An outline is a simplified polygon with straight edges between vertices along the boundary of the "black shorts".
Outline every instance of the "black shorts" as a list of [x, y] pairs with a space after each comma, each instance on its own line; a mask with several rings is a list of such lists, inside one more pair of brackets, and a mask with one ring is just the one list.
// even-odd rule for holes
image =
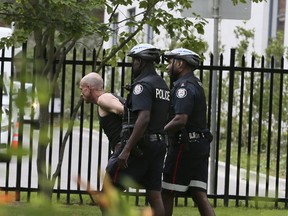
[[186, 193], [192, 190], [202, 191], [207, 192], [208, 167], [208, 163], [210, 148], [210, 143], [206, 138], [201, 138], [196, 141], [189, 143], [189, 148], [188, 150], [184, 148], [183, 144], [175, 144], [174, 146], [170, 146], [168, 152], [165, 162], [165, 165], [163, 173], [163, 177], [162, 188], [168, 190], [182, 193]]
[[128, 161], [128, 167], [124, 169], [120, 168], [117, 163], [118, 161], [118, 157], [122, 151], [123, 147], [113, 154], [113, 156], [109, 159], [106, 171], [109, 175], [114, 185], [119, 188], [123, 190], [128, 189], [128, 187], [136, 188], [140, 189], [141, 188], [148, 190], [161, 191], [161, 182], [164, 162], [164, 158], [166, 153], [166, 146], [164, 141], [155, 141], [153, 142], [146, 142], [140, 146], [143, 152], [143, 157], [136, 157], [130, 154]]

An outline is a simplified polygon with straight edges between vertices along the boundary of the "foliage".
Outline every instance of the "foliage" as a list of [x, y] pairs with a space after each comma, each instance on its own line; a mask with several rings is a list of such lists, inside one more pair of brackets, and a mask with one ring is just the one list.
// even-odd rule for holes
[[[15, 42], [26, 41], [30, 35], [34, 34], [39, 31], [44, 36], [42, 42], [45, 43], [51, 37], [56, 37], [59, 44], [72, 39], [78, 39], [84, 36], [93, 34], [95, 32], [100, 33], [103, 31], [107, 30], [104, 24], [100, 23], [98, 18], [94, 17], [91, 17], [91, 13], [96, 9], [103, 8], [105, 2], [103, 0], [95, 1], [60, 1], [56, 0], [52, 1], [39, 1], [35, 0], [33, 1], [17, 1], [14, 3], [9, 3], [7, 2], [2, 5], [0, 9], [2, 18], [9, 23], [15, 22], [16, 28], [16, 32], [10, 39], [9, 44], [6, 40], [6, 45], [11, 45]], [[52, 34], [56, 33], [56, 35]]]
[[[269, 38], [269, 45], [266, 50], [266, 57], [267, 61], [266, 64], [269, 65], [271, 64], [271, 60], [273, 56], [274, 62], [275, 60], [274, 65], [275, 67], [279, 67], [281, 66], [281, 62], [282, 56], [283, 58], [285, 54], [287, 55], [288, 47], [284, 46], [283, 47], [284, 37], [284, 32], [282, 31], [278, 31], [275, 38]], [[286, 58], [288, 59], [287, 57]]]
[[[0, 18], [4, 20], [8, 23], [14, 22], [16, 30], [10, 38], [1, 39], [0, 47], [14, 45], [18, 42], [24, 42], [33, 37], [33, 44], [28, 43], [27, 46], [30, 47], [35, 45], [34, 50], [35, 64], [33, 70], [35, 74], [35, 83], [40, 104], [40, 126], [39, 143], [37, 165], [39, 180], [40, 191], [51, 197], [52, 189], [46, 186], [54, 187], [47, 177], [46, 160], [46, 150], [49, 143], [49, 128], [47, 124], [49, 121], [48, 104], [57, 83], [57, 80], [61, 71], [62, 64], [65, 59], [67, 54], [81, 38], [92, 35], [97, 35], [99, 39], [96, 45], [99, 45], [97, 54], [98, 59], [102, 61], [98, 68], [94, 66], [92, 70], [99, 72], [103, 65], [109, 61], [113, 64], [112, 59], [116, 59], [118, 53], [122, 60], [126, 51], [137, 42], [134, 37], [143, 29], [143, 26], [147, 24], [152, 27], [153, 31], [160, 34], [160, 27], [165, 28], [170, 37], [174, 37], [176, 32], [182, 32], [186, 36], [190, 35], [187, 29], [194, 28], [198, 33], [203, 34], [203, 26], [205, 23], [200, 18], [193, 22], [186, 18], [175, 18], [170, 11], [180, 12], [185, 8], [190, 7], [190, 0], [175, 1], [171, 0], [159, 0], [139, 1], [139, 8], [143, 10], [129, 20], [121, 20], [117, 22], [123, 23], [127, 26], [135, 26], [135, 32], [122, 32], [119, 36], [119, 42], [115, 46], [108, 49], [103, 58], [99, 58], [103, 42], [108, 40], [110, 35], [114, 33], [111, 23], [116, 22], [112, 19], [118, 7], [122, 5], [130, 5], [134, 2], [130, 0], [126, 1], [122, 0], [110, 1], [101, 0], [97, 1], [83, 1], [69, 0], [65, 1], [53, 0], [48, 1], [34, 0], [25, 0], [21, 1], [5, 1], [0, 7]], [[108, 22], [104, 23], [98, 15], [103, 13], [105, 10], [110, 17]], [[21, 73], [20, 80], [26, 83], [26, 76]], [[51, 73], [55, 61], [59, 62], [56, 66], [55, 73]], [[167, 4], [168, 11], [162, 9], [161, 4]], [[140, 21], [135, 22], [137, 15], [142, 17]], [[27, 56], [27, 50], [23, 50], [22, 55]], [[23, 68], [25, 63], [22, 62]]]
[[[132, 208], [127, 200], [121, 192], [116, 189], [115, 188], [112, 184], [111, 181], [107, 175], [104, 180], [103, 187], [106, 190], [98, 192], [94, 192], [89, 189], [88, 192], [93, 198], [95, 202], [105, 213], [105, 215], [110, 216], [123, 216], [121, 215], [134, 216], [139, 215], [139, 212]], [[148, 207], [143, 209], [140, 213], [143, 216], [152, 216], [152, 213], [151, 208]], [[79, 179], [80, 184], [85, 187], [88, 188], [86, 184]]]
[[[238, 122], [239, 122], [238, 115], [241, 105], [243, 108], [243, 122], [247, 122], [250, 117], [249, 111], [251, 107], [248, 105], [251, 103], [250, 92], [253, 90], [249, 88], [252, 81], [250, 74], [235, 72], [235, 79], [234, 83], [236, 91], [234, 93], [234, 105], [236, 111], [233, 116], [234, 122], [237, 122], [234, 127], [233, 133], [236, 135], [238, 132], [238, 128], [241, 127]], [[254, 45], [254, 37], [255, 29], [248, 29], [244, 27], [237, 26], [234, 32], [237, 39], [239, 39], [239, 43], [236, 47], [236, 58], [235, 60], [239, 66], [247, 66], [247, 59], [249, 59], [245, 57], [249, 54], [247, 52], [249, 47]], [[241, 146], [247, 147], [248, 143], [247, 136], [248, 138], [249, 128], [247, 127], [243, 127], [241, 136]], [[242, 95], [243, 98], [241, 102], [240, 98]], [[255, 59], [257, 59], [257, 55], [254, 55]], [[236, 138], [238, 136], [232, 136]]]
[[[239, 43], [236, 48], [237, 51], [236, 56], [236, 61], [240, 64], [242, 63], [242, 59], [245, 54], [247, 54], [247, 51], [249, 47], [254, 45], [254, 41], [255, 29], [248, 29], [244, 27], [238, 26], [236, 26], [236, 28], [234, 31], [234, 33], [236, 37], [236, 39], [239, 39]], [[257, 58], [257, 54], [255, 57]]]
[[[152, 216], [152, 211], [150, 207], [145, 207], [139, 210], [132, 206], [130, 204], [124, 195], [115, 189], [108, 178], [105, 179], [104, 184], [106, 189], [105, 192], [97, 192], [91, 191], [91, 188], [87, 191], [97, 204], [98, 205], [93, 207], [93, 216], [99, 208], [98, 206], [105, 210], [105, 215], [110, 216], [148, 216]], [[29, 204], [25, 204], [17, 206], [22, 215], [41, 215], [45, 216], [52, 215], [75, 215], [75, 210], [72, 212], [67, 211], [67, 209], [63, 208], [59, 203], [56, 205], [52, 203], [44, 196], [37, 196], [37, 198], [30, 201]], [[0, 216], [13, 215], [19, 215], [17, 210], [10, 210], [8, 206], [13, 206], [13, 202], [16, 197], [16, 193], [5, 193], [0, 192]], [[86, 184], [79, 179], [78, 180], [80, 185], [89, 189]], [[91, 213], [87, 213], [87, 215], [91, 215]]]
[[[50, 209], [45, 208], [41, 209], [39, 205], [32, 203], [15, 203], [11, 202], [12, 200], [7, 203], [0, 203], [0, 216], [18, 216], [20, 215], [25, 216], [52, 215], [53, 212], [55, 216], [56, 215], [69, 216], [79, 216], [77, 215], [86, 216], [94, 215], [97, 216], [101, 216], [102, 214], [97, 206], [76, 204], [72, 205], [59, 204], [54, 204], [49, 206]], [[235, 207], [233, 203], [228, 207], [223, 207], [223, 205], [219, 205], [215, 209], [216, 215], [227, 216], [240, 216], [244, 215], [249, 216], [259, 215], [264, 216], [287, 216], [287, 209], [281, 208], [276, 208], [270, 204], [270, 205], [266, 202], [262, 202], [260, 206], [256, 209], [254, 204], [245, 207], [244, 201], [240, 201], [240, 207]], [[178, 199], [178, 206], [174, 207], [173, 215], [178, 216], [191, 215], [199, 215], [198, 210], [190, 200], [188, 200], [188, 206], [182, 205], [182, 200]], [[145, 210], [148, 209], [142, 206], [134, 207], [134, 203], [129, 203], [137, 212], [141, 212], [143, 214], [140, 216], [147, 216], [150, 214], [144, 214], [143, 207]]]
[[[66, 55], [76, 44], [81, 38], [93, 35], [97, 35], [98, 57], [104, 41], [108, 40], [114, 30], [111, 26], [113, 16], [118, 7], [122, 5], [131, 5], [133, 1], [118, 0], [114, 1], [99, 0], [95, 1], [75, 0], [68, 0], [64, 1], [56, 0], [43, 1], [39, 0], [24, 0], [20, 1], [5, 1], [0, 6], [0, 18], [9, 23], [15, 22], [15, 31], [10, 38], [1, 39], [0, 43], [0, 47], [11, 46], [19, 42], [25, 42], [33, 36], [34, 44], [27, 44], [28, 47], [35, 45], [34, 50], [35, 58], [33, 70], [35, 74], [35, 84], [37, 89], [40, 106], [40, 129], [37, 159], [37, 168], [39, 179], [40, 191], [51, 197], [53, 185], [47, 177], [46, 160], [46, 150], [49, 143], [49, 127], [47, 124], [49, 117], [48, 107], [50, 99], [57, 86], [57, 80], [61, 71], [62, 64], [66, 57]], [[128, 20], [117, 21], [129, 26], [135, 26], [135, 32], [122, 32], [119, 36], [119, 42], [113, 47], [106, 52], [99, 67], [94, 66], [92, 70], [100, 71], [103, 65], [108, 62], [113, 65], [118, 55], [122, 60], [127, 50], [132, 46], [136, 44], [135, 36], [142, 30], [144, 25], [148, 24], [156, 34], [161, 34], [160, 29], [163, 28], [168, 32], [169, 37], [174, 38], [176, 32], [180, 32], [190, 40], [194, 40], [188, 29], [194, 29], [200, 34], [204, 33], [203, 27], [205, 23], [200, 17], [193, 22], [186, 18], [175, 18], [171, 12], [180, 12], [185, 8], [190, 7], [192, 1], [186, 0], [177, 1], [171, 0], [139, 0], [139, 7], [143, 11]], [[109, 21], [106, 23], [101, 22], [101, 17], [96, 15], [103, 14], [104, 9], [110, 17]], [[56, 73], [52, 73], [52, 67], [57, 60]], [[26, 75], [21, 73], [20, 80], [26, 82]], [[161, 4], [167, 5], [168, 11], [162, 9]], [[141, 15], [142, 17], [140, 21], [135, 22], [135, 18]], [[23, 50], [22, 56], [27, 56], [27, 50]], [[255, 3], [263, 0], [254, 0]], [[25, 62], [21, 63], [25, 68]], [[234, 4], [239, 2], [234, 0]]]
[[[287, 127], [287, 102], [288, 92], [286, 87], [288, 82], [287, 77], [277, 73], [258, 73], [257, 71], [246, 74], [245, 71], [235, 71], [234, 81], [233, 104], [233, 108], [232, 145], [232, 153], [238, 152], [230, 157], [232, 164], [240, 163], [242, 168], [252, 169], [274, 175], [284, 177], [286, 156], [286, 152], [282, 150], [288, 147], [284, 144], [287, 139], [287, 134], [283, 128]], [[283, 57], [287, 48], [283, 47], [283, 32], [278, 32], [276, 38], [269, 40], [270, 42], [266, 50], [266, 58], [262, 57], [260, 62], [262, 68], [267, 63], [272, 68], [281, 68], [283, 65]], [[239, 43], [236, 48], [236, 64], [240, 66], [245, 66], [249, 60], [247, 51], [249, 46], [253, 47], [254, 31], [246, 28], [238, 27], [234, 30], [235, 36], [239, 39]], [[223, 100], [228, 101], [229, 95], [229, 89], [224, 87], [230, 85], [228, 76], [223, 75], [224, 79], [221, 81], [224, 88], [221, 91]], [[227, 115], [227, 102], [222, 102], [221, 115]], [[251, 59], [251, 64], [257, 66], [257, 59], [261, 59], [255, 53]], [[226, 149], [220, 147], [220, 158], [224, 159]], [[220, 138], [220, 144], [224, 145], [225, 136], [223, 132]], [[221, 122], [221, 128], [226, 128], [226, 122]], [[280, 161], [275, 164], [278, 159], [274, 160], [278, 156]], [[247, 158], [240, 155], [245, 154]]]
[[[191, 29], [195, 30], [200, 34], [204, 34], [204, 26], [206, 23], [206, 21], [200, 18], [199, 18], [192, 22], [189, 18], [185, 18], [181, 17], [177, 18], [173, 14], [180, 12], [185, 8], [190, 7], [190, 0], [176, 1], [167, 0], [165, 1], [156, 0], [154, 1], [139, 1], [139, 10], [144, 10], [140, 14], [136, 14], [128, 19], [125, 25], [130, 27], [133, 26], [135, 30], [131, 32], [126, 31], [122, 32], [118, 35], [119, 39], [119, 43], [111, 48], [107, 50], [106, 56], [111, 57], [115, 56], [115, 50], [121, 48], [121, 52], [118, 52], [120, 60], [121, 60], [125, 57], [125, 53], [133, 46], [137, 43], [137, 37], [133, 36], [141, 36], [141, 32], [143, 29], [144, 25], [148, 24], [153, 30], [157, 34], [161, 34], [163, 28], [166, 30], [168, 38], [174, 39], [179, 32], [185, 37], [191, 35]], [[114, 8], [122, 1], [113, 1], [107, 9], [108, 14], [112, 17], [115, 12], [112, 8]], [[123, 44], [126, 40], [132, 36], [132, 38], [129, 43]], [[168, 10], [162, 9], [164, 5], [168, 6]], [[108, 63], [116, 64], [116, 59], [113, 61]], [[119, 20], [116, 24], [122, 23], [123, 21]], [[103, 60], [105, 63], [106, 59]], [[113, 24], [113, 19], [111, 21]]]
[[[236, 4], [243, 3], [247, 3], [247, 0], [232, 0], [233, 4], [235, 5]], [[266, 0], [252, 0], [253, 2], [258, 3], [265, 1], [268, 1]]]
[[20, 158], [24, 156], [29, 156], [31, 154], [28, 149], [20, 147], [21, 146], [16, 146], [10, 145], [9, 147], [8, 145], [4, 152], [1, 152], [0, 155], [0, 163], [5, 162], [10, 162], [12, 156], [15, 156]]

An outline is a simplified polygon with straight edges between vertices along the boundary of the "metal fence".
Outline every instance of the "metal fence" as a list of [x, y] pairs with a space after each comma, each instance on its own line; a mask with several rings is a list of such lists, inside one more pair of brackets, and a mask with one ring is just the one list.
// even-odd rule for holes
[[[237, 206], [242, 205], [248, 206], [252, 201], [257, 206], [259, 201], [266, 201], [273, 203], [275, 207], [287, 208], [288, 204], [288, 113], [288, 70], [284, 68], [284, 58], [278, 63], [274, 58], [267, 60], [262, 57], [261, 59], [243, 57], [240, 61], [236, 61], [235, 50], [231, 50], [230, 65], [224, 65], [224, 58], [220, 55], [220, 62], [217, 66], [213, 65], [213, 55], [208, 63], [203, 63], [195, 73], [202, 81], [206, 92], [208, 109], [208, 124], [211, 128], [211, 112], [213, 104], [212, 91], [212, 74], [217, 72], [216, 132], [212, 146], [210, 165], [209, 182], [209, 196], [216, 207], [221, 201], [226, 206], [233, 205]], [[68, 140], [63, 161], [61, 172], [54, 187], [54, 194], [58, 199], [65, 198], [67, 203], [84, 202], [88, 190], [97, 191], [101, 190], [103, 175], [110, 153], [106, 136], [98, 126], [96, 111], [96, 106], [89, 104], [82, 104], [72, 134]], [[61, 99], [60, 113], [53, 115], [53, 107], [49, 122], [51, 141], [47, 151], [47, 166], [49, 177], [52, 176], [58, 162], [59, 150], [67, 129], [67, 124], [80, 94], [79, 87], [79, 81], [81, 77], [94, 69], [94, 65], [100, 65], [96, 58], [96, 50], [88, 54], [87, 50], [78, 51], [74, 49], [65, 59], [59, 79], [59, 90], [52, 100], [52, 105], [56, 97]], [[19, 125], [18, 146], [28, 149], [32, 154], [24, 157], [14, 156], [9, 163], [0, 163], [0, 187], [3, 192], [15, 191], [19, 194], [18, 199], [29, 201], [33, 192], [38, 191], [38, 180], [36, 165], [37, 147], [39, 132], [28, 124]], [[125, 97], [124, 84], [131, 82], [131, 63], [122, 60], [114, 67], [107, 65], [101, 69], [101, 74], [105, 81], [106, 90]], [[7, 62], [13, 63], [7, 68], [13, 78], [17, 79], [19, 72], [26, 73], [33, 83], [33, 56], [19, 54], [15, 56], [12, 48], [11, 56], [7, 55], [3, 49], [0, 58], [1, 86], [3, 90], [7, 67], [4, 67]], [[131, 189], [128, 194], [134, 197], [136, 206], [140, 203], [139, 196], [144, 196], [144, 192]], [[175, 206], [184, 200], [184, 206], [189, 204], [187, 197], [179, 197], [175, 202]], [[11, 144], [15, 132], [10, 124], [10, 136]], [[162, 73], [165, 79], [169, 82], [167, 75]], [[18, 67], [17, 62], [26, 62]], [[9, 108], [14, 109], [11, 101]], [[22, 52], [26, 51], [24, 46]]]

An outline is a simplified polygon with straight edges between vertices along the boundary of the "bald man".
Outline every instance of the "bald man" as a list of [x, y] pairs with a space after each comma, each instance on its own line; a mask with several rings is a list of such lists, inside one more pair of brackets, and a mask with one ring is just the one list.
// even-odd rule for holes
[[80, 86], [81, 94], [86, 102], [87, 103], [93, 103], [99, 106], [97, 110], [98, 112], [99, 121], [100, 125], [103, 129], [108, 138], [110, 147], [114, 152], [119, 147], [120, 143], [120, 136], [122, 125], [122, 116], [124, 109], [123, 102], [124, 104], [124, 99], [116, 96], [111, 93], [104, 92], [104, 86], [102, 77], [98, 73], [92, 72], [83, 77], [80, 82]]

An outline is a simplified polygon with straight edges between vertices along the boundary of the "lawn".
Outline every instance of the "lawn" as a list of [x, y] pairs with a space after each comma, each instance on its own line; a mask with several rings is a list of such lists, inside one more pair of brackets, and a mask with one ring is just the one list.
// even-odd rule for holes
[[[91, 216], [89, 215], [97, 216], [101, 216], [100, 210], [98, 206], [86, 205], [61, 205], [45, 206], [38, 207], [35, 205], [19, 203], [11, 203], [9, 204], [0, 206], [0, 216], [39, 216], [37, 215], [46, 216], [83, 216]], [[255, 209], [257, 208], [235, 207], [216, 207], [215, 212], [217, 216], [254, 216], [256, 215], [261, 216], [288, 216], [288, 210], [282, 209], [273, 209], [263, 208]], [[197, 208], [193, 207], [175, 207], [173, 216], [185, 216], [189, 215], [198, 216], [199, 214]], [[140, 215], [140, 211], [145, 207], [132, 207], [135, 211], [137, 216]]]
[[[86, 195], [82, 195], [82, 204], [79, 204], [79, 195], [71, 194], [70, 201], [71, 204], [66, 204], [66, 197], [62, 196], [58, 199], [53, 196], [51, 201], [44, 198], [36, 193], [32, 193], [29, 202], [26, 200], [24, 194], [21, 195], [21, 201], [15, 201], [14, 193], [10, 193], [6, 194], [0, 191], [0, 216], [62, 216], [102, 216], [99, 206], [91, 200], [91, 196]], [[254, 200], [250, 200], [249, 204], [241, 200], [236, 204], [235, 200], [230, 200], [228, 204], [229, 207], [224, 206], [223, 200], [217, 200], [216, 206], [214, 209], [217, 216], [284, 216], [288, 216], [288, 209], [285, 209], [285, 203], [279, 203], [279, 208], [274, 208], [275, 203], [267, 201], [258, 201], [257, 204]], [[103, 205], [108, 207], [111, 211], [108, 216], [149, 216], [152, 214], [141, 214], [144, 208], [146, 210], [150, 208], [145, 205], [146, 201], [145, 197], [141, 196], [137, 199], [133, 196], [122, 195], [112, 188], [108, 187], [106, 194], [91, 194], [94, 201], [96, 200]], [[173, 216], [186, 216], [188, 215], [199, 216], [198, 210], [195, 206], [191, 199], [184, 199], [183, 197], [179, 197], [177, 201], [177, 207], [174, 207], [174, 212]], [[209, 201], [212, 203], [212, 199]]]

